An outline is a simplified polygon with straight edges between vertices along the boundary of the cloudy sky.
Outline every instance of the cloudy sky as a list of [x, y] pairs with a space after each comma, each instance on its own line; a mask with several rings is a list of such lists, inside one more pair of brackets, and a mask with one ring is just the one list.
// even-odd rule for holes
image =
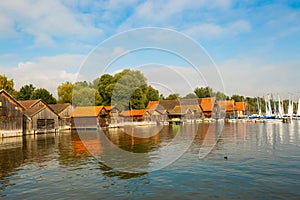
[[[299, 96], [300, 56], [300, 2], [296, 0], [292, 1], [220, 0], [194, 0], [147, 1], [129, 0], [125, 1], [113, 0], [104, 1], [88, 0], [12, 0], [0, 2], [0, 73], [14, 80], [16, 89], [25, 84], [33, 83], [37, 87], [44, 87], [56, 95], [56, 89], [59, 84], [66, 81], [72, 82], [85, 78], [94, 78], [85, 76], [85, 70], [90, 71], [95, 78], [105, 72], [113, 73], [124, 68], [130, 68], [139, 69], [144, 72], [150, 82], [165, 93], [174, 92], [184, 94], [192, 91], [193, 87], [210, 85], [218, 90], [222, 90], [230, 95], [236, 93], [249, 96], [262, 96], [268, 93]], [[163, 32], [141, 34], [140, 30], [146, 27], [163, 28]], [[187, 57], [191, 59], [198, 58], [197, 67], [183, 59]], [[195, 43], [202, 48], [202, 52], [193, 49], [193, 44], [187, 45], [190, 41]], [[156, 44], [154, 49], [149, 48], [149, 43], [143, 43], [145, 39]], [[99, 69], [88, 68], [86, 63], [94, 63]], [[138, 36], [132, 33], [132, 29], [138, 30]], [[94, 54], [97, 60], [91, 58]], [[177, 48], [184, 48], [184, 52]]]

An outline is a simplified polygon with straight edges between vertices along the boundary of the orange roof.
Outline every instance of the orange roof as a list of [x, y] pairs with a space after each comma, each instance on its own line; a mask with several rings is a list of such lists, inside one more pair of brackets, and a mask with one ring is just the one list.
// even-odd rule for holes
[[121, 115], [126, 117], [127, 115], [127, 117], [130, 116], [140, 116], [145, 115], [143, 114], [147, 111], [145, 110], [124, 110], [126, 111], [122, 111], [121, 114]]
[[235, 104], [237, 112], [238, 111], [245, 111], [246, 109], [246, 107], [247, 103], [245, 102], [236, 102]]
[[37, 100], [20, 100], [19, 103], [25, 107], [27, 109], [28, 109], [36, 104], [40, 101], [42, 100], [39, 99]]
[[149, 110], [155, 110], [157, 107], [159, 103], [159, 101], [150, 101], [148, 104], [146, 109]]
[[104, 107], [105, 110], [104, 106], [84, 106], [82, 107], [76, 107], [72, 114], [71, 113], [71, 117], [94, 117], [98, 116], [100, 112]]
[[234, 100], [221, 100], [217, 102], [219, 107], [225, 110], [226, 111], [234, 111]]
[[201, 101], [200, 105], [203, 111], [212, 111], [214, 106], [215, 101], [215, 97], [208, 97], [206, 98], [202, 98]]
[[190, 109], [192, 111], [200, 111], [201, 110], [199, 105], [178, 105], [174, 107], [174, 110], [179, 109]]
[[104, 107], [107, 111], [111, 111], [113, 107], [114, 106], [104, 106]]

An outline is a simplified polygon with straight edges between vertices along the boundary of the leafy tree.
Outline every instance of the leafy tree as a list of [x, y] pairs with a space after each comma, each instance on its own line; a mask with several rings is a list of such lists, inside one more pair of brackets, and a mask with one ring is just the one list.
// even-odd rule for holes
[[200, 87], [195, 88], [194, 92], [197, 96], [199, 98], [211, 97], [213, 93], [212, 87], [211, 89], [208, 85], [207, 87], [202, 87], [198, 88]]
[[233, 95], [232, 95], [231, 99], [232, 99], [236, 102], [241, 102], [245, 100], [244, 96], [240, 96], [240, 95], [235, 94]]
[[147, 105], [149, 101], [155, 101], [159, 100], [159, 91], [155, 89], [151, 86], [149, 85], [147, 89], [147, 101], [148, 99]]
[[180, 95], [177, 93], [173, 94], [167, 95], [169, 96], [164, 99], [168, 100], [176, 100], [180, 98]]
[[35, 89], [35, 87], [31, 84], [27, 85], [25, 85], [21, 87], [19, 93], [18, 91], [17, 99], [20, 100], [29, 100], [31, 97]]
[[145, 108], [146, 96], [143, 92], [141, 88], [137, 88], [134, 92], [130, 99], [130, 104], [132, 109], [143, 109]]
[[190, 93], [188, 94], [184, 97], [182, 98], [186, 99], [193, 98], [197, 98], [197, 97], [194, 93]]
[[72, 98], [74, 85], [73, 84], [69, 82], [65, 82], [58, 86], [57, 91], [58, 91], [58, 95], [59, 99], [58, 98], [58, 103], [72, 103]]
[[4, 75], [0, 75], [0, 90], [3, 89], [12, 95], [16, 97], [17, 94], [14, 88], [14, 83], [13, 79], [8, 80], [8, 78]]
[[93, 85], [85, 81], [83, 82], [76, 82], [73, 87], [73, 93], [72, 104], [75, 106], [88, 106], [101, 105], [102, 103], [102, 98], [97, 90], [93, 88]]
[[164, 100], [165, 98], [163, 94], [160, 94], [159, 96], [159, 100]]
[[103, 105], [108, 105], [112, 104], [116, 106], [120, 109], [127, 109], [131, 108], [136, 109], [141, 109], [146, 107], [148, 102], [148, 93], [150, 98], [155, 98], [155, 93], [153, 88], [149, 89], [146, 82], [146, 79], [143, 74], [139, 71], [135, 70], [126, 69], [112, 76], [108, 74], [105, 74], [101, 76], [98, 82], [98, 89], [99, 93], [103, 100]]
[[41, 99], [48, 104], [56, 104], [56, 100], [49, 91], [43, 88], [38, 88], [40, 89], [36, 89], [32, 94], [30, 99]]
[[229, 100], [229, 97], [225, 94], [222, 92], [219, 91], [215, 92], [211, 95], [214, 96], [215, 96], [217, 100]]
[[94, 81], [94, 85], [97, 85], [97, 87], [96, 87], [100, 96], [101, 96], [104, 105], [110, 105], [111, 103], [111, 98], [115, 83], [113, 79], [113, 76], [109, 74], [105, 74], [95, 80]]

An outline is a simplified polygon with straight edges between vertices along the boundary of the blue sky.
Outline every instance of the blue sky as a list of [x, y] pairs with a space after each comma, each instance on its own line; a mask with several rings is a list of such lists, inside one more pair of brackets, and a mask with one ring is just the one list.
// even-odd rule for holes
[[[300, 54], [300, 1], [250, 1], [212, 0], [186, 1], [182, 0], [158, 1], [146, 1], [130, 0], [126, 1], [58, 0], [49, 1], [45, 0], [36, 1], [30, 0], [13, 0], [0, 2], [0, 72], [15, 80], [16, 89], [25, 84], [32, 83], [38, 87], [46, 88], [55, 94], [57, 85], [66, 81], [77, 81], [80, 66], [86, 57], [97, 45], [116, 34], [136, 28], [151, 27], [159, 27], [174, 30], [186, 35], [200, 44], [210, 56], [218, 68], [224, 84], [224, 88], [215, 88], [222, 90], [231, 95], [235, 93], [252, 96], [263, 95], [270, 93], [285, 95], [292, 93], [296, 96], [299, 94]], [[186, 71], [186, 76], [189, 76], [188, 68], [181, 62], [175, 62], [171, 64], [176, 69]], [[129, 57], [118, 64], [122, 68], [133, 67]], [[158, 76], [154, 71], [148, 70], [147, 77], [149, 81]], [[161, 74], [170, 85], [176, 85], [178, 81]], [[171, 90], [184, 94], [184, 88]], [[134, 42], [136, 38], [128, 38], [128, 42]], [[160, 62], [166, 63], [161, 57]], [[144, 56], [138, 56], [139, 60]], [[166, 60], [171, 57], [165, 56]]]

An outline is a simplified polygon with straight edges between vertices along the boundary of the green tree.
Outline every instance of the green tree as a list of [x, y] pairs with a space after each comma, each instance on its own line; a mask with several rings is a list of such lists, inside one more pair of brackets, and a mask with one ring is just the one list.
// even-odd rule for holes
[[58, 103], [72, 103], [72, 98], [74, 85], [73, 84], [69, 82], [65, 82], [58, 86], [57, 90], [58, 92]]
[[25, 85], [21, 87], [19, 93], [18, 91], [17, 99], [20, 100], [29, 100], [31, 97], [35, 89], [35, 87], [31, 84], [27, 85]]
[[93, 85], [85, 81], [83, 82], [76, 82], [73, 87], [73, 93], [72, 104], [75, 106], [90, 106], [101, 105], [102, 103], [102, 98], [97, 90], [93, 88]]
[[[126, 69], [114, 75], [112, 80], [109, 85], [105, 87], [105, 91], [110, 100], [110, 103], [116, 106], [120, 109], [127, 109], [131, 108], [136, 109], [141, 109], [146, 107], [147, 101], [147, 95], [148, 89], [146, 79], [140, 71]], [[105, 99], [106, 103], [109, 99]], [[99, 83], [99, 85], [101, 81], [101, 77]]]
[[100, 96], [101, 96], [104, 105], [110, 105], [111, 103], [111, 98], [112, 94], [115, 84], [114, 80], [112, 75], [108, 74], [103, 74], [101, 77], [94, 80], [94, 85], [97, 85], [97, 87], [96, 87]]
[[17, 94], [14, 88], [14, 83], [13, 79], [10, 79], [10, 80], [4, 75], [0, 75], [0, 90], [3, 89], [15, 97], [16, 97]]
[[197, 97], [194, 93], [190, 93], [188, 94], [182, 98], [186, 99], [193, 98], [197, 98]]
[[147, 89], [147, 101], [148, 99], [147, 105], [149, 101], [155, 101], [159, 100], [159, 91], [155, 89], [151, 86], [149, 85]]
[[48, 104], [56, 104], [56, 100], [49, 91], [43, 88], [38, 88], [40, 89], [36, 89], [32, 94], [30, 99], [41, 99]]
[[180, 95], [177, 93], [173, 94], [167, 95], [169, 96], [164, 99], [168, 100], [175, 100], [180, 99]]
[[233, 95], [232, 95], [231, 99], [232, 99], [236, 102], [241, 102], [245, 100], [245, 97], [240, 95], [235, 94]]
[[217, 100], [229, 100], [229, 97], [225, 94], [223, 92], [217, 91], [218, 92], [213, 92], [212, 96], [215, 96]]
[[165, 100], [165, 98], [163, 94], [160, 94], [159, 96], [159, 100]]
[[213, 93], [212, 87], [211, 89], [208, 85], [207, 87], [202, 87], [198, 88], [200, 87], [195, 88], [194, 92], [197, 96], [199, 98], [211, 97]]
[[141, 88], [137, 88], [134, 92], [130, 99], [130, 104], [132, 109], [143, 109], [145, 108], [146, 96], [143, 92]]

